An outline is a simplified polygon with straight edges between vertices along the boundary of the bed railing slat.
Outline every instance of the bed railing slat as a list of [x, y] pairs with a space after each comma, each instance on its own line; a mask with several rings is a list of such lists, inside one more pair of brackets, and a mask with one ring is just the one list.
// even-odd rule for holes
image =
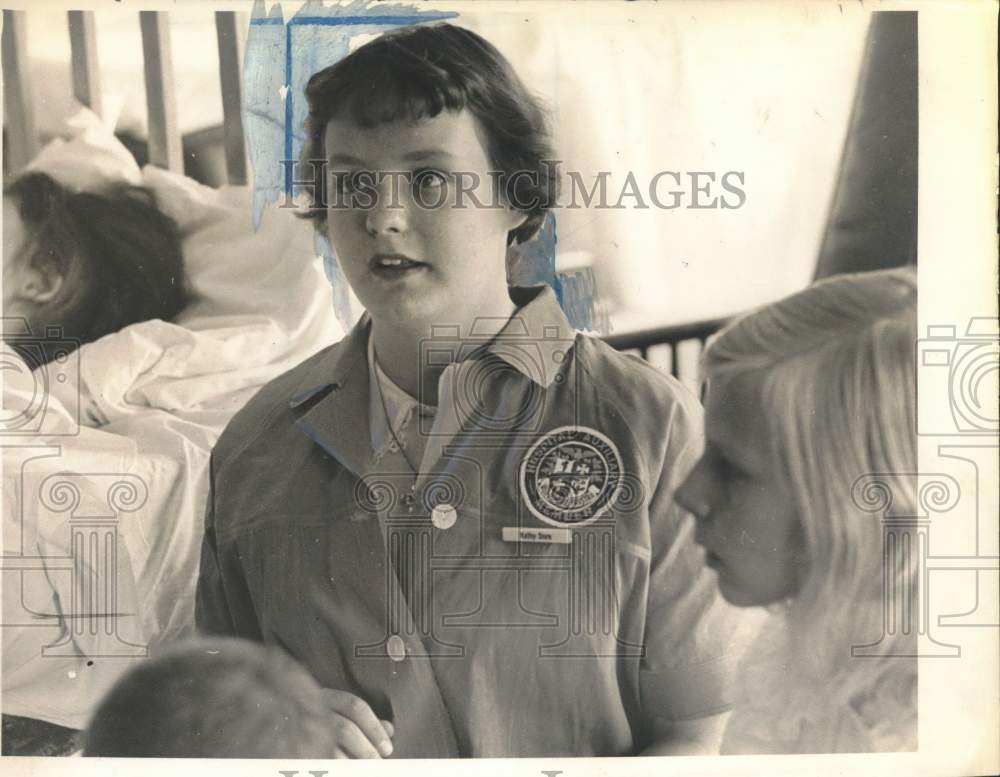
[[148, 121], [149, 157], [152, 164], [179, 173], [183, 172], [182, 144], [178, 127], [168, 13], [151, 11], [139, 11], [143, 48]]
[[87, 106], [99, 116], [103, 115], [103, 109], [96, 38], [96, 25], [93, 11], [68, 11], [68, 21], [71, 49], [71, 66], [74, 95], [79, 102]]
[[240, 30], [245, 28], [244, 15], [229, 11], [219, 11], [215, 13], [219, 60], [219, 66], [224, 122], [224, 142], [228, 180], [232, 185], [245, 185], [247, 181], [247, 159], [242, 120], [242, 69], [244, 45]]
[[3, 10], [2, 57], [4, 92], [4, 112], [7, 129], [7, 170], [14, 175], [24, 168], [37, 152], [39, 147], [36, 125], [33, 94], [28, 66], [25, 19], [25, 11]]

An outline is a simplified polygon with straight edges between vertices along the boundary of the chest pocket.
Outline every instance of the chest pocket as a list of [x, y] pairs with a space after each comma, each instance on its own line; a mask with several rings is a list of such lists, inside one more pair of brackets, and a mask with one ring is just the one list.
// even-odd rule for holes
[[637, 584], [646, 577], [648, 562], [634, 547], [621, 543], [617, 536], [614, 519], [603, 519], [591, 525], [572, 529], [568, 544], [544, 545], [544, 555], [540, 555], [534, 543], [528, 552], [537, 560], [544, 558], [550, 564], [548, 568], [539, 567], [522, 572], [519, 591], [520, 604], [527, 610], [555, 615], [555, 625], [539, 648], [539, 656], [607, 656], [640, 655], [641, 645], [623, 632], [623, 610], [633, 606]]
[[515, 650], [529, 649], [536, 656], [605, 656], [637, 654], [641, 649], [635, 640], [623, 636], [622, 609], [631, 607], [643, 580], [648, 578], [648, 562], [629, 548], [623, 548], [616, 542], [614, 520], [571, 531], [569, 543], [506, 542], [496, 526], [477, 542], [465, 546], [474, 552], [441, 554], [434, 552], [438, 540], [450, 532], [440, 532], [421, 547], [419, 537], [412, 538], [409, 547], [424, 550], [422, 579], [430, 582], [425, 602], [433, 608], [430, 617], [421, 620], [434, 634], [435, 642], [465, 644], [492, 633], [494, 641], [502, 633], [517, 639]]

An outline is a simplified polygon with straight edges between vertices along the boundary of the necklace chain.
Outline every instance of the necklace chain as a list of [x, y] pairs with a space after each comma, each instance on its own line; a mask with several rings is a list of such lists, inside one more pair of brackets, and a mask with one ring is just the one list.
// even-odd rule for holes
[[395, 432], [392, 422], [390, 418], [384, 396], [379, 373], [380, 369], [376, 363], [373, 371], [375, 376], [376, 386], [383, 414], [387, 427], [392, 439], [398, 448], [401, 455], [414, 477], [414, 483], [411, 487], [412, 492], [415, 488], [416, 480], [419, 476], [418, 468], [414, 467], [406, 453], [406, 448]]

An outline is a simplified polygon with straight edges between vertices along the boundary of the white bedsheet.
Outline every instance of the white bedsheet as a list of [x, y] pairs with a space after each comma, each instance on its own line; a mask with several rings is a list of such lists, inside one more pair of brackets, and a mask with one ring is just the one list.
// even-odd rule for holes
[[[176, 323], [148, 320], [79, 348], [65, 363], [49, 365], [35, 372], [6, 346], [0, 356], [3, 385], [3, 689], [2, 710], [81, 729], [99, 696], [137, 657], [193, 632], [193, 598], [198, 568], [210, 449], [230, 418], [262, 384], [343, 335], [331, 302], [331, 289], [313, 249], [311, 227], [283, 211], [269, 210], [256, 234], [250, 223], [249, 192], [243, 189], [212, 190], [158, 169], [143, 169], [141, 182], [155, 190], [158, 202], [182, 227], [186, 264], [196, 298]], [[43, 649], [62, 642], [61, 655], [43, 655]], [[92, 617], [113, 610], [116, 617]]]

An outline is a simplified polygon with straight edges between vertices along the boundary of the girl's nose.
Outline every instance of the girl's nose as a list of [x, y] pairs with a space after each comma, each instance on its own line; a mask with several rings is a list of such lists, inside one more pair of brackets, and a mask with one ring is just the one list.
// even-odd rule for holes
[[400, 233], [404, 232], [406, 228], [406, 216], [402, 207], [390, 208], [381, 205], [377, 205], [369, 210], [366, 216], [365, 225], [367, 230], [371, 236]]
[[387, 185], [378, 186], [375, 203], [366, 211], [365, 220], [365, 227], [369, 234], [374, 237], [379, 235], [403, 233], [408, 228], [409, 220], [409, 205], [405, 200], [405, 196], [393, 191]]
[[706, 519], [711, 511], [709, 484], [701, 461], [699, 461], [674, 494], [674, 501], [685, 510], [691, 513], [700, 521]]

